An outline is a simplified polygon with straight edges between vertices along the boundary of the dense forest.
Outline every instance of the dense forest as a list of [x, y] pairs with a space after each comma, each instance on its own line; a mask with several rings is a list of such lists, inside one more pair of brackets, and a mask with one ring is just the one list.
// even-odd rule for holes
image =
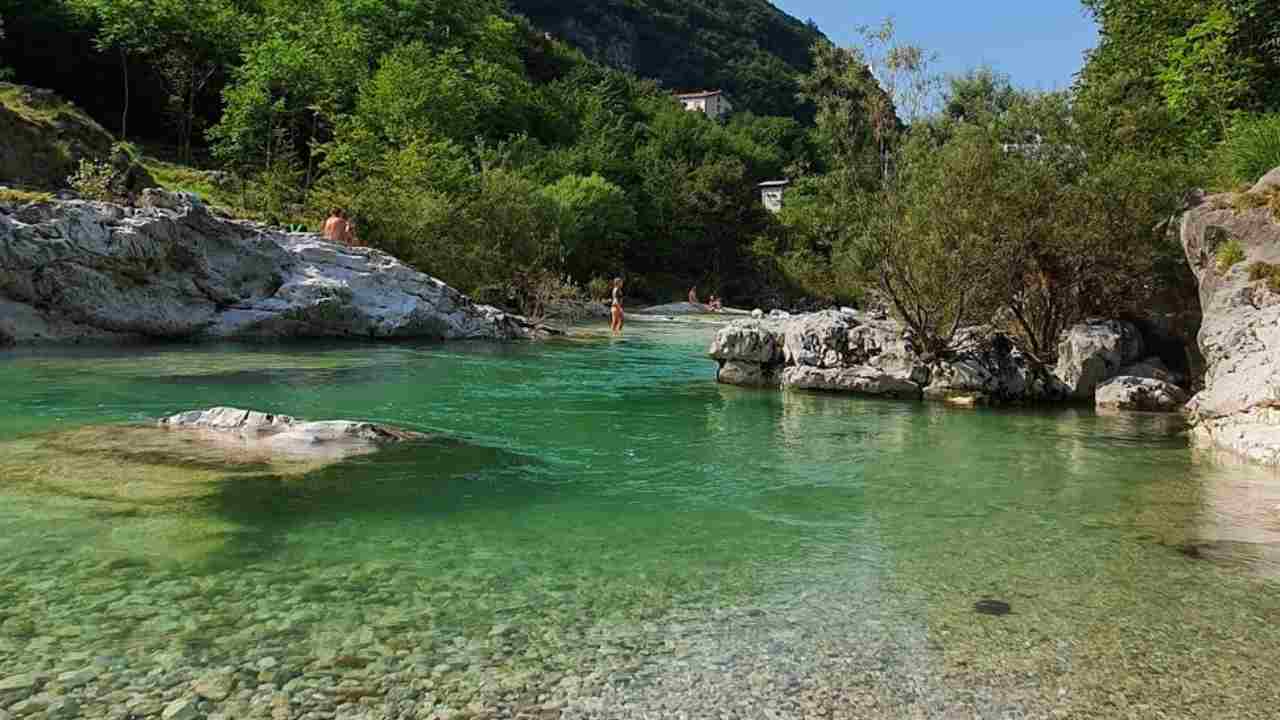
[[[521, 0], [518, 14], [496, 0], [0, 0], [5, 36], [0, 67], [19, 82], [49, 87], [78, 103], [154, 165], [158, 180], [200, 192], [229, 212], [270, 222], [316, 224], [333, 205], [350, 209], [363, 239], [483, 298], [529, 307], [554, 294], [603, 293], [604, 278], [626, 274], [632, 295], [665, 302], [693, 285], [755, 306], [878, 302], [889, 306], [931, 352], [947, 353], [963, 343], [965, 325], [995, 321], [1031, 356], [1051, 361], [1060, 329], [1088, 314], [1176, 312], [1195, 300], [1187, 270], [1169, 230], [1191, 187], [1234, 189], [1279, 164], [1280, 9], [1263, 0], [1085, 0], [1102, 33], [1071, 91], [1027, 92], [988, 68], [946, 78], [932, 72], [930, 52], [899, 39], [891, 23], [863, 30], [860, 47], [840, 48], [761, 2], [602, 2], [556, 12], [550, 4]], [[684, 111], [670, 93], [679, 86], [721, 85], [734, 91], [736, 111], [723, 121]], [[780, 215], [763, 210], [755, 184], [781, 176], [794, 181]], [[646, 34], [660, 33], [680, 48], [653, 45]], [[1280, 201], [1243, 195], [1253, 205]]]
[[556, 0], [512, 0], [511, 9], [584, 51], [590, 58], [653, 80], [672, 90], [723, 89], [739, 104], [758, 114], [805, 117], [807, 108], [797, 101], [797, 77], [811, 69], [810, 48], [824, 37], [816, 27], [784, 14], [766, 0], [596, 0], [573, 3], [571, 9]]

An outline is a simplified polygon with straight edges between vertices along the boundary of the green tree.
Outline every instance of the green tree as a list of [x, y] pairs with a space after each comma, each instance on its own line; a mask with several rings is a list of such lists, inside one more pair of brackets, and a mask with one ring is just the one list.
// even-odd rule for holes
[[636, 214], [625, 192], [620, 188], [597, 174], [589, 176], [568, 175], [543, 190], [543, 195], [554, 203], [558, 231], [566, 266], [572, 276], [585, 281], [593, 277], [615, 274], [622, 263], [625, 244], [633, 236], [636, 226]]
[[97, 27], [96, 41], [100, 49], [119, 53], [124, 83], [124, 106], [121, 123], [123, 136], [127, 137], [129, 90], [128, 62], [130, 54], [143, 58], [154, 68], [168, 89], [168, 103], [176, 121], [179, 145], [184, 158], [189, 159], [196, 127], [197, 103], [212, 78], [237, 56], [246, 29], [251, 23], [245, 0], [67, 0], [74, 9]]

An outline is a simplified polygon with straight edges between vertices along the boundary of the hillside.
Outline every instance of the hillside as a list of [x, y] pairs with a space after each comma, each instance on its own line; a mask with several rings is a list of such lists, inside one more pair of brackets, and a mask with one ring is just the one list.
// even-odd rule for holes
[[795, 115], [804, 113], [795, 99], [794, 75], [809, 68], [809, 49], [822, 35], [819, 30], [777, 9], [767, 0], [582, 0], [573, 4], [556, 0], [510, 0], [511, 8], [547, 31], [574, 44], [590, 56], [611, 65], [659, 81], [672, 90], [722, 89], [729, 92], [736, 107], [767, 115]]

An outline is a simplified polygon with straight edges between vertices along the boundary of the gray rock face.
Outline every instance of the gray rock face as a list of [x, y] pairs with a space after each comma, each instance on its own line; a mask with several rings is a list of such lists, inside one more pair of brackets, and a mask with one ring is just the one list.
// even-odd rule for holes
[[1013, 402], [1036, 402], [1062, 399], [1068, 395], [1067, 389], [1055, 376], [1032, 362], [1003, 336], [995, 335], [971, 349], [932, 364], [929, 385], [924, 389], [925, 398], [971, 405], [999, 404]]
[[1095, 399], [1096, 406], [1100, 409], [1145, 412], [1176, 412], [1184, 406], [1188, 399], [1187, 393], [1179, 387], [1171, 383], [1157, 379], [1129, 376], [1120, 376], [1107, 381], [1097, 388]]
[[755, 363], [731, 360], [723, 362], [717, 373], [717, 381], [723, 384], [747, 387], [775, 387], [778, 383], [778, 378], [773, 366], [764, 365]]
[[781, 383], [783, 387], [799, 389], [830, 391], [908, 399], [921, 399], [921, 385], [907, 378], [872, 366], [857, 366], [845, 368], [820, 368], [809, 366], [792, 366], [784, 369], [781, 375]]
[[1091, 320], [1073, 327], [1063, 335], [1058, 348], [1059, 358], [1055, 375], [1066, 387], [1070, 395], [1078, 399], [1092, 399], [1097, 388], [1101, 383], [1118, 376], [1123, 368], [1142, 357], [1144, 348], [1140, 331], [1130, 323], [1112, 320]]
[[781, 363], [783, 359], [781, 324], [759, 320], [743, 320], [728, 325], [721, 329], [713, 340], [709, 353], [712, 358], [721, 361], [734, 361], [764, 365], [773, 365]]
[[172, 430], [196, 432], [209, 441], [241, 445], [250, 450], [282, 455], [334, 459], [374, 452], [384, 446], [402, 442], [429, 439], [427, 435], [392, 427], [366, 422], [340, 420], [336, 421], [309, 422], [286, 416], [228, 407], [184, 412], [159, 420], [160, 427]]
[[[1187, 406], [1197, 437], [1204, 443], [1229, 449], [1261, 463], [1280, 464], [1280, 297], [1268, 289], [1265, 281], [1250, 280], [1250, 267], [1257, 262], [1280, 264], [1280, 227], [1266, 208], [1242, 212], [1231, 209], [1226, 197], [1204, 198], [1182, 218], [1181, 238], [1186, 255], [1198, 281], [1203, 315], [1199, 344], [1206, 361], [1205, 387]], [[1229, 267], [1220, 267], [1217, 261], [1219, 249], [1234, 241], [1244, 253], [1245, 260]], [[1258, 185], [1280, 184], [1280, 170], [1271, 172]]]
[[819, 313], [767, 320], [758, 319], [738, 321], [722, 328], [708, 353], [722, 365], [718, 377], [721, 383], [753, 386], [768, 386], [779, 384], [783, 387], [917, 398], [928, 381], [928, 368], [917, 359], [900, 325], [892, 321], [873, 319], [855, 312], [825, 311]]
[[19, 342], [70, 340], [182, 339], [324, 337], [468, 339], [510, 339], [528, 337], [531, 329], [525, 320], [473, 302], [459, 292], [375, 249], [338, 246], [311, 234], [292, 234], [247, 223], [216, 218], [192, 196], [147, 190], [140, 209], [76, 201], [30, 206], [9, 214], [0, 212], [0, 336]]

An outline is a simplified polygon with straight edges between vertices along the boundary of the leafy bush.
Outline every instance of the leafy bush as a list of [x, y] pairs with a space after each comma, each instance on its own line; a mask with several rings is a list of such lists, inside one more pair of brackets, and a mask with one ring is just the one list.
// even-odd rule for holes
[[605, 277], [595, 276], [587, 284], [586, 290], [589, 299], [595, 301], [608, 299], [610, 296], [612, 285], [610, 281]]
[[1273, 169], [1280, 167], [1280, 113], [1240, 120], [1232, 126], [1220, 150], [1228, 172], [1237, 182], [1252, 183]]
[[1263, 262], [1254, 262], [1249, 268], [1249, 278], [1251, 282], [1265, 281], [1267, 287], [1271, 292], [1280, 294], [1280, 265]]
[[68, 185], [86, 199], [107, 202], [117, 199], [117, 195], [114, 189], [115, 181], [115, 172], [110, 163], [85, 158], [80, 161], [77, 171], [67, 178]]
[[1239, 241], [1235, 239], [1231, 239], [1219, 247], [1215, 253], [1215, 263], [1219, 273], [1224, 274], [1228, 272], [1236, 265], [1246, 259], [1245, 251]]

